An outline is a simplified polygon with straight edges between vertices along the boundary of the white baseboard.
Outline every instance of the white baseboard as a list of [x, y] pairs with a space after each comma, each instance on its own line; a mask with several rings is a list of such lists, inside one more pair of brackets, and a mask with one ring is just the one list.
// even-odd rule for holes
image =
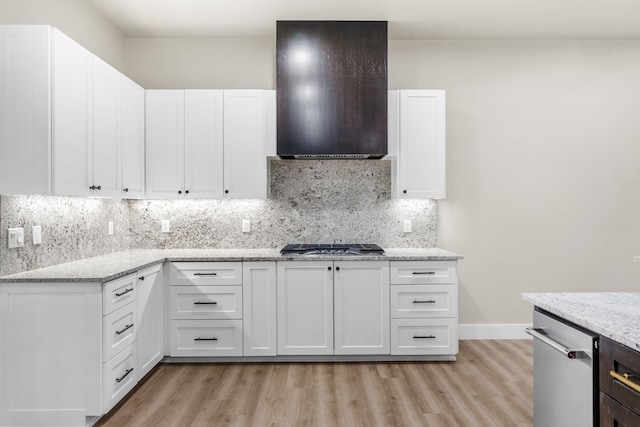
[[520, 339], [532, 339], [525, 331], [525, 328], [531, 327], [531, 324], [460, 324], [458, 329], [459, 333], [459, 339], [464, 340], [492, 339], [495, 340]]

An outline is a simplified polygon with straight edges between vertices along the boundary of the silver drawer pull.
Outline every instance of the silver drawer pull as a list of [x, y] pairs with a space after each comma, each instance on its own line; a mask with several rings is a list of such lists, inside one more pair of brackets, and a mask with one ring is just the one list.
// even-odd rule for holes
[[414, 300], [413, 303], [416, 304], [420, 304], [425, 303], [429, 304], [437, 302], [434, 300]]
[[196, 338], [195, 337], [194, 341], [217, 341], [218, 339], [214, 337], [210, 338], [198, 338], [200, 337]]
[[415, 335], [414, 334], [413, 339], [435, 339], [436, 337], [437, 336], [431, 335], [423, 336]]
[[197, 272], [192, 275], [197, 276], [217, 276], [217, 273], [214, 272], [210, 273], [199, 273]]
[[128, 293], [133, 291], [133, 288], [129, 288], [127, 289], [123, 292], [119, 293], [115, 293], [116, 298], [117, 297], [120, 297]]
[[127, 369], [125, 373], [122, 377], [118, 378], [115, 379], [116, 382], [119, 383], [125, 379], [132, 371], [133, 373], [133, 368], [129, 368], [131, 369]]
[[126, 325], [125, 328], [120, 331], [116, 331], [116, 334], [119, 335], [123, 333], [134, 326], [134, 324], [128, 324], [130, 325]]
[[215, 301], [198, 301], [194, 302], [194, 305], [217, 305], [217, 302]]
[[415, 271], [411, 274], [416, 275], [434, 275], [437, 273], [434, 271], [416, 272]]

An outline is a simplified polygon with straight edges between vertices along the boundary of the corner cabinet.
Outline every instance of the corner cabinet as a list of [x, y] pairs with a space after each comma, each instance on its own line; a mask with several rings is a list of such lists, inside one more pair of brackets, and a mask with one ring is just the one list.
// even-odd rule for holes
[[0, 107], [0, 192], [12, 194], [53, 194], [77, 196], [121, 197], [122, 95], [121, 91], [123, 75], [57, 29], [44, 25], [0, 25]]
[[146, 141], [147, 153], [146, 166], [147, 198], [266, 198], [267, 181], [266, 170], [264, 105], [263, 90], [147, 90], [146, 95]]
[[444, 90], [401, 90], [389, 92], [389, 157], [393, 158], [392, 167], [392, 193], [395, 198], [440, 199], [446, 197], [446, 99]]
[[162, 324], [164, 315], [162, 275], [162, 265], [158, 264], [105, 283], [94, 282], [82, 283], [4, 283], [0, 285], [0, 360], [0, 426], [80, 426], [91, 425], [101, 416], [108, 412], [164, 357]]

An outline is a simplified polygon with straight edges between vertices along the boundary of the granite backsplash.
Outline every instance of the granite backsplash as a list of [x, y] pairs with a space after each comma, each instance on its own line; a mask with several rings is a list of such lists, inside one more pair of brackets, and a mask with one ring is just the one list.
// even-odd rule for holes
[[[268, 200], [135, 200], [125, 201], [49, 196], [0, 196], [0, 276], [131, 248], [278, 248], [288, 243], [341, 242], [376, 243], [384, 247], [436, 247], [436, 202], [432, 200], [391, 200], [391, 163], [386, 160], [270, 160], [270, 194]], [[6, 250], [7, 227], [25, 227], [25, 248]], [[31, 242], [31, 229], [33, 225], [42, 225], [43, 243], [36, 247]], [[251, 221], [251, 232], [242, 234], [241, 228], [243, 218]], [[412, 233], [402, 233], [404, 219], [412, 220]], [[170, 220], [170, 233], [161, 233], [161, 220]], [[114, 236], [107, 235], [107, 221], [114, 221]]]

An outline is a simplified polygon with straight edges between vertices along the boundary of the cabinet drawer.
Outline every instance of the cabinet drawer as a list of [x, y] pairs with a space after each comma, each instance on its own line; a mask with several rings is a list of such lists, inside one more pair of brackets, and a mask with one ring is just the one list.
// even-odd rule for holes
[[137, 363], [137, 349], [134, 343], [110, 360], [103, 364], [104, 413], [108, 412], [123, 397], [136, 385], [138, 379], [138, 375], [136, 371]]
[[171, 347], [170, 354], [173, 357], [188, 356], [194, 357], [201, 356], [242, 356], [242, 320], [171, 320]]
[[136, 341], [137, 337], [137, 304], [134, 302], [117, 310], [106, 316], [103, 316], [103, 361], [107, 361], [126, 347]]
[[128, 304], [137, 299], [137, 281], [138, 279], [137, 272], [112, 281], [105, 283], [103, 289], [103, 314], [108, 314]]
[[633, 411], [640, 414], [640, 392], [633, 389], [633, 385], [640, 387], [640, 352], [634, 350], [605, 337], [601, 337], [600, 344], [599, 375], [600, 385], [600, 389], [617, 401]]
[[170, 290], [171, 319], [242, 319], [242, 286], [172, 286]]
[[242, 285], [242, 262], [172, 262], [170, 269], [170, 285]]
[[457, 335], [457, 323], [455, 318], [447, 318], [443, 319], [391, 319], [391, 355], [452, 355], [457, 354], [458, 350]]
[[457, 282], [456, 267], [456, 261], [426, 261], [422, 262], [416, 261], [392, 261], [390, 264], [390, 284], [453, 284]]
[[635, 413], [622, 405], [604, 393], [600, 391], [600, 427], [609, 427], [640, 426], [640, 414]]
[[391, 318], [413, 318], [436, 317], [456, 317], [457, 313], [457, 287], [453, 285], [391, 285]]

